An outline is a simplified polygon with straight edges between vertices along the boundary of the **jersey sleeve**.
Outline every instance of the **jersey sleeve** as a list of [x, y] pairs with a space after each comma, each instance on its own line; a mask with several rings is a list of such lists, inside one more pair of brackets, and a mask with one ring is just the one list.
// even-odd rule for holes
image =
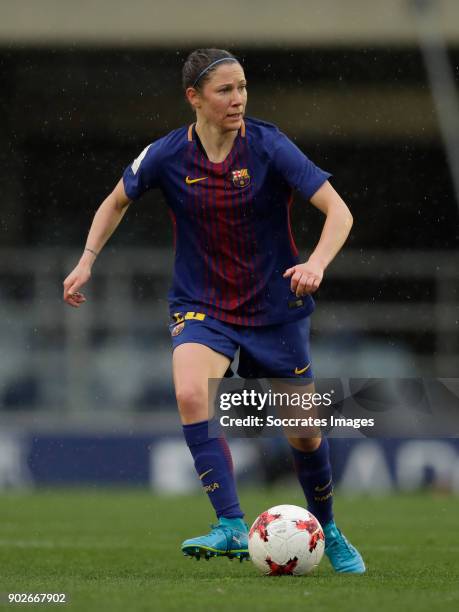
[[145, 192], [159, 186], [159, 178], [161, 174], [162, 152], [162, 143], [161, 139], [147, 146], [140, 154], [125, 170], [123, 174], [123, 181], [126, 194], [132, 200], [136, 200], [142, 196]]
[[284, 134], [276, 129], [272, 151], [272, 161], [276, 169], [284, 178], [291, 187], [298, 190], [308, 201], [315, 193], [332, 175], [318, 167]]

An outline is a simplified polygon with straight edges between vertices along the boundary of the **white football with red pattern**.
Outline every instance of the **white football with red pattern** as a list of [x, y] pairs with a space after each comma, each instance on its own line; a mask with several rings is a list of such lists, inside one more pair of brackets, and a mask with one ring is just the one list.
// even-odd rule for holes
[[278, 505], [267, 510], [257, 517], [250, 529], [248, 546], [250, 557], [257, 568], [265, 575], [304, 575], [309, 573], [319, 564], [324, 552], [325, 540], [322, 528], [315, 516], [302, 507], [291, 505]]

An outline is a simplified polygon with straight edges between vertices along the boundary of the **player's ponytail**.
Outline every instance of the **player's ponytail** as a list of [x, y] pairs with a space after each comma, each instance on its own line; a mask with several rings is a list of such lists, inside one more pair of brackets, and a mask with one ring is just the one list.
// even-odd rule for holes
[[223, 62], [239, 62], [232, 54], [225, 50], [212, 48], [207, 49], [198, 49], [189, 54], [182, 69], [182, 82], [184, 90], [190, 87], [200, 90], [215, 69]]

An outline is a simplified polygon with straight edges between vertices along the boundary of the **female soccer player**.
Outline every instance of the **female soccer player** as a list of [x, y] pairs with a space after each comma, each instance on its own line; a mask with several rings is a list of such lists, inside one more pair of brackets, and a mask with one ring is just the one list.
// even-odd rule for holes
[[[248, 534], [236, 490], [230, 451], [223, 437], [208, 434], [208, 378], [222, 378], [240, 348], [238, 373], [243, 377], [308, 378], [312, 376], [309, 354], [309, 317], [314, 307], [311, 295], [319, 288], [325, 270], [347, 239], [353, 220], [348, 208], [327, 179], [331, 176], [314, 165], [292, 142], [273, 125], [254, 119], [244, 119], [247, 97], [245, 73], [238, 60], [225, 50], [200, 48], [189, 55], [183, 67], [183, 83], [186, 97], [196, 115], [195, 124], [175, 130], [146, 147], [126, 170], [118, 184], [97, 210], [79, 263], [64, 281], [64, 300], [76, 308], [86, 301], [80, 290], [89, 279], [93, 262], [127, 211], [128, 205], [150, 189], [161, 188], [174, 218], [176, 242], [174, 281], [169, 295], [173, 352], [173, 380], [185, 438], [199, 477], [219, 519], [209, 534], [184, 541], [182, 551], [191, 556], [247, 557]], [[336, 528], [332, 511], [332, 478], [326, 437], [289, 438], [296, 471], [311, 511], [324, 527], [326, 552], [336, 572], [363, 573], [366, 569], [359, 553]], [[292, 190], [296, 189], [327, 217], [318, 244], [306, 262], [300, 264], [290, 228], [289, 213]]]

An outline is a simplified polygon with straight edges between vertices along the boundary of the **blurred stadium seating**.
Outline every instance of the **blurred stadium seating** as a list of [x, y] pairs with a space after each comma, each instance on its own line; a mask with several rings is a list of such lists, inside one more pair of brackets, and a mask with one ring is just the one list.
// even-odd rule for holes
[[[30, 409], [63, 413], [89, 411], [106, 412], [107, 419], [115, 411], [153, 412], [175, 409], [170, 368], [170, 347], [166, 296], [172, 269], [172, 255], [169, 249], [124, 249], [103, 255], [87, 288], [88, 301], [80, 311], [64, 308], [61, 299], [61, 280], [78, 255], [75, 251], [39, 250], [4, 251], [0, 263], [2, 323], [0, 329], [2, 345], [9, 347], [0, 370], [1, 408], [9, 412]], [[328, 271], [324, 292], [334, 295], [317, 297], [318, 307], [313, 319], [313, 352], [317, 376], [366, 377], [455, 376], [459, 355], [459, 338], [455, 332], [457, 324], [457, 266], [447, 252], [359, 252], [347, 250]], [[409, 295], [412, 285], [431, 286], [428, 299]], [[419, 346], [434, 346], [432, 353], [419, 351]]]

